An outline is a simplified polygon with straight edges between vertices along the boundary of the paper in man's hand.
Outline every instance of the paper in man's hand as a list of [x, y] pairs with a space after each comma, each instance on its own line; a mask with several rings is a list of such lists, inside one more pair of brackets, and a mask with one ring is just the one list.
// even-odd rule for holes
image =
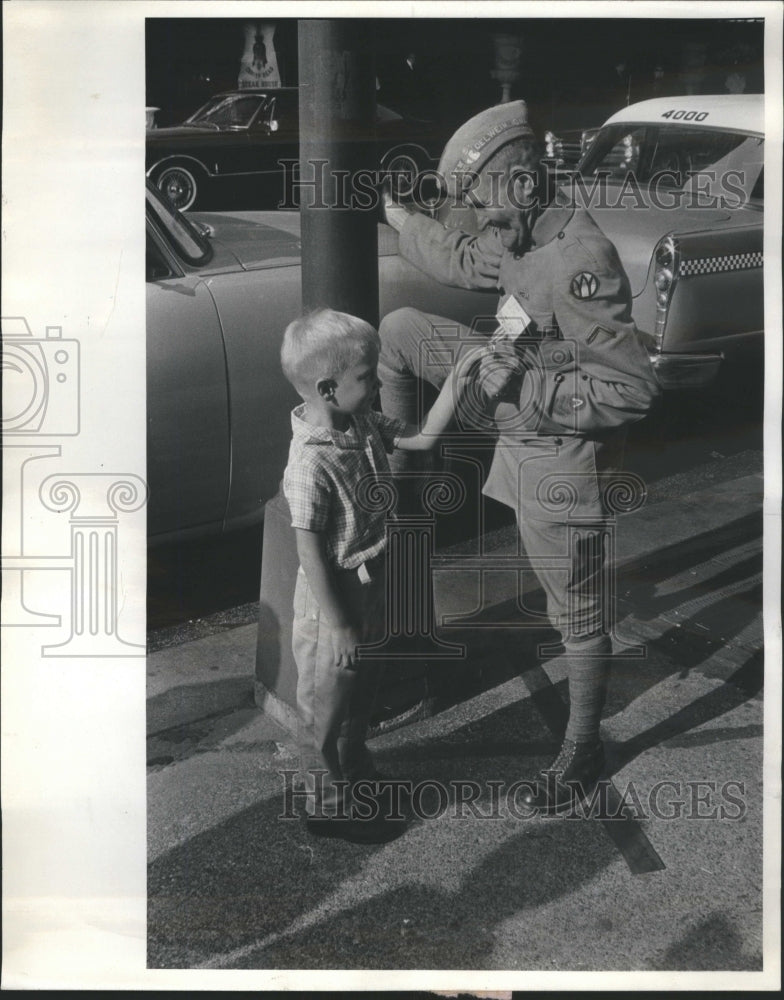
[[490, 342], [493, 350], [503, 345], [512, 347], [524, 335], [533, 321], [514, 294], [510, 294], [501, 304], [498, 309], [496, 315], [499, 325]]

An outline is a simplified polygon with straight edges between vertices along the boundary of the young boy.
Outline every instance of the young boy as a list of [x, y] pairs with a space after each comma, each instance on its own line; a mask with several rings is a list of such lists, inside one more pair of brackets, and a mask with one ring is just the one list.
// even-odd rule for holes
[[369, 662], [358, 662], [356, 646], [383, 638], [385, 621], [384, 597], [386, 532], [384, 512], [363, 501], [369, 479], [390, 476], [387, 454], [395, 448], [420, 451], [431, 449], [449, 423], [477, 351], [461, 358], [459, 378], [451, 373], [420, 428], [391, 419], [372, 409], [380, 384], [376, 373], [380, 344], [376, 329], [357, 317], [324, 308], [292, 322], [285, 331], [281, 353], [282, 370], [304, 401], [292, 413], [293, 437], [282, 486], [290, 508], [300, 563], [295, 590], [292, 646], [298, 672], [297, 700], [301, 762], [307, 796], [307, 829], [315, 835], [338, 836], [355, 842], [381, 842], [403, 832], [402, 825], [378, 815], [371, 820], [352, 815], [351, 786], [360, 780], [378, 779], [365, 739], [378, 675]]

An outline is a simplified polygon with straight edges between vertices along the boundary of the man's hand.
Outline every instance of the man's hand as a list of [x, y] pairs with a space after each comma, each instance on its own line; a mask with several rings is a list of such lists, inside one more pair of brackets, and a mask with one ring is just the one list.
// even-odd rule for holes
[[358, 665], [356, 649], [361, 640], [359, 631], [352, 626], [333, 627], [331, 634], [335, 666], [344, 669], [356, 669]]
[[381, 192], [381, 219], [399, 232], [401, 231], [409, 214], [408, 210], [397, 202], [392, 195], [388, 183], [385, 183]]

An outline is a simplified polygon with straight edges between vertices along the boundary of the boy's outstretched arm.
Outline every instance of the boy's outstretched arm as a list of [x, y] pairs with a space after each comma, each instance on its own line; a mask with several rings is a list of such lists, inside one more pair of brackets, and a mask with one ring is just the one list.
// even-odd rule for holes
[[456, 407], [469, 381], [474, 380], [481, 359], [487, 352], [487, 347], [478, 347], [462, 356], [445, 381], [435, 402], [419, 427], [409, 424], [396, 442], [396, 447], [402, 450], [412, 451], [429, 450], [434, 447], [440, 435], [444, 433], [454, 415]]
[[295, 528], [296, 543], [300, 563], [320, 609], [332, 628], [332, 641], [336, 667], [355, 668], [357, 664], [356, 647], [361, 641], [359, 630], [351, 620], [327, 559], [325, 538], [321, 532]]

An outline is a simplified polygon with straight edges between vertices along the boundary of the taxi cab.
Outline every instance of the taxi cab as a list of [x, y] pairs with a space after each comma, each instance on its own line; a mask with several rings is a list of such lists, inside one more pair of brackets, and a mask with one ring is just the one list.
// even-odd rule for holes
[[658, 98], [630, 105], [610, 117], [595, 133], [576, 170], [565, 182], [579, 203], [585, 206], [617, 249], [632, 288], [634, 318], [639, 328], [655, 336], [654, 365], [664, 388], [682, 388], [710, 383], [721, 365], [762, 350], [764, 326], [763, 266], [764, 152], [764, 95], [742, 94]]

